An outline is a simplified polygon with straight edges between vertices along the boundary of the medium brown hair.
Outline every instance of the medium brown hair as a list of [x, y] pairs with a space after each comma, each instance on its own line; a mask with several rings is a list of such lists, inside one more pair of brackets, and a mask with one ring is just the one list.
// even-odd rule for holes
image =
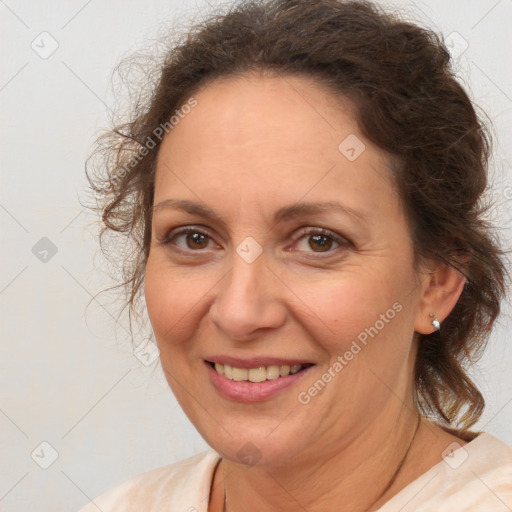
[[[415, 399], [421, 411], [452, 427], [459, 424], [462, 433], [478, 420], [484, 408], [484, 399], [468, 375], [466, 366], [480, 356], [499, 311], [507, 278], [504, 256], [483, 214], [489, 206], [482, 201], [487, 188], [487, 170], [491, 138], [463, 88], [455, 78], [449, 54], [441, 38], [432, 31], [404, 21], [369, 2], [326, 0], [256, 0], [235, 3], [225, 13], [214, 13], [187, 31], [187, 36], [171, 45], [161, 65], [152, 91], [136, 105], [131, 121], [118, 125], [98, 139], [98, 147], [92, 156], [101, 156], [101, 163], [92, 174], [90, 159], [87, 173], [103, 223], [100, 242], [108, 232], [126, 237], [131, 246], [120, 265], [129, 314], [134, 313], [139, 302], [150, 245], [156, 157], [161, 141], [158, 128], [166, 125], [194, 93], [216, 78], [254, 71], [307, 76], [353, 102], [362, 134], [392, 157], [394, 182], [406, 209], [417, 265], [430, 259], [453, 266], [467, 278], [457, 305], [442, 323], [440, 331], [418, 337], [418, 350], [415, 371]], [[147, 151], [149, 139], [153, 148]]]

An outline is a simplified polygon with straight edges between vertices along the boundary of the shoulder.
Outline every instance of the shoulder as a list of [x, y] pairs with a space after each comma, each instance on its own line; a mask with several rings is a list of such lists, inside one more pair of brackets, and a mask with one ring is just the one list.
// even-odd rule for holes
[[465, 445], [454, 443], [443, 452], [443, 461], [437, 464], [401, 491], [384, 505], [378, 512], [429, 512], [433, 510], [437, 512], [494, 512], [512, 510], [512, 447], [488, 433], [482, 433]]
[[213, 450], [209, 450], [177, 462], [151, 470], [132, 477], [100, 495], [78, 512], [96, 512], [100, 510], [104, 512], [139, 512], [143, 510], [147, 512], [169, 510], [178, 510], [200, 512], [207, 509], [211, 481], [214, 469], [220, 458], [219, 454]]

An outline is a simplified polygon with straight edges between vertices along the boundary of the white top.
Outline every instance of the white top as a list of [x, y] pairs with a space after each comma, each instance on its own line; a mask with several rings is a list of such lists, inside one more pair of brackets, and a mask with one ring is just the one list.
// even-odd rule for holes
[[[454, 444], [455, 450], [402, 490], [382, 506], [377, 512], [512, 512], [512, 448], [490, 434], [482, 433], [462, 447]], [[221, 456], [211, 449], [187, 459], [137, 475], [107, 491], [78, 512], [174, 512], [207, 512], [211, 484], [215, 468]]]

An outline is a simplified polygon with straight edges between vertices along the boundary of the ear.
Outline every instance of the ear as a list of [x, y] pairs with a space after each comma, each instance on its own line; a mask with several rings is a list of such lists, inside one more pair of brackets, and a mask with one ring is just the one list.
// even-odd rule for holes
[[451, 266], [441, 263], [433, 270], [424, 273], [422, 277], [422, 289], [419, 307], [415, 321], [415, 331], [422, 334], [430, 334], [436, 330], [432, 323], [435, 314], [441, 326], [443, 321], [450, 313], [455, 306], [463, 290], [466, 280], [465, 276]]

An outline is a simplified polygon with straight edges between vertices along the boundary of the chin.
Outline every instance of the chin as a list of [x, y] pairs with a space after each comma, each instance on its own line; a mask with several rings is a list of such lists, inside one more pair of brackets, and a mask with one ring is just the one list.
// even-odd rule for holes
[[223, 457], [235, 463], [248, 466], [269, 467], [276, 467], [292, 461], [306, 450], [314, 442], [312, 434], [308, 433], [309, 429], [313, 433], [318, 430], [318, 425], [309, 425], [307, 429], [303, 418], [297, 417], [296, 412], [292, 412], [289, 416], [277, 419], [271, 417], [261, 418], [255, 421], [253, 417], [231, 419], [218, 424], [210, 417], [206, 417], [202, 413], [200, 420], [197, 416], [190, 419], [206, 442]]

